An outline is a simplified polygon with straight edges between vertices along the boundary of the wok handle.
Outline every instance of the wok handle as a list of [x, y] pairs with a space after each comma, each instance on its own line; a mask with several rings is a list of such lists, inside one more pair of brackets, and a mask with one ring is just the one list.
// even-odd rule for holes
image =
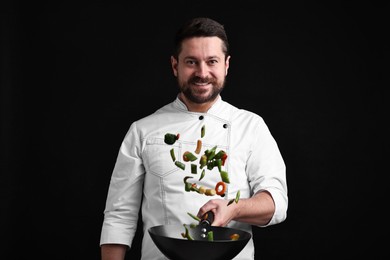
[[213, 224], [214, 218], [214, 213], [211, 211], [209, 211], [205, 213], [202, 217], [200, 223], [203, 226], [211, 226], [212, 222]]

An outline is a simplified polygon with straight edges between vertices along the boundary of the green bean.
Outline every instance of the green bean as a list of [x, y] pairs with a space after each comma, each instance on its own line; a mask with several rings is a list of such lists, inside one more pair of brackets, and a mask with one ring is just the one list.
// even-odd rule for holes
[[179, 161], [175, 161], [175, 165], [183, 170], [185, 170], [185, 164]]
[[236, 194], [235, 203], [238, 203], [240, 196], [240, 190], [238, 190]]
[[188, 215], [194, 219], [198, 221], [202, 220], [198, 217], [194, 215], [189, 212], [187, 212]]
[[201, 175], [199, 179], [199, 181], [203, 179], [205, 175], [205, 169], [203, 169], [201, 173]]
[[193, 174], [197, 174], [197, 165], [195, 164], [191, 164], [191, 173]]
[[226, 183], [230, 183], [229, 177], [227, 172], [222, 170], [221, 172], [220, 170], [220, 174], [222, 181], [224, 181]]
[[186, 224], [183, 224], [185, 228], [185, 233], [183, 234], [182, 232], [182, 235], [183, 237], [188, 239], [189, 240], [194, 240], [192, 236], [190, 234], [188, 228]]
[[215, 153], [217, 146], [214, 146], [211, 150], [207, 150], [207, 154], [206, 154], [209, 161], [213, 159], [215, 157]]
[[195, 155], [188, 151], [186, 151], [183, 155], [183, 160], [186, 161], [195, 161], [197, 158]]
[[170, 153], [171, 157], [174, 162], [176, 161], [175, 152], [174, 154], [174, 149], [173, 147], [170, 151]]
[[214, 241], [213, 232], [214, 231], [210, 231], [207, 233], [207, 237], [208, 241]]
[[206, 155], [202, 155], [200, 159], [200, 167], [201, 169], [205, 166], [207, 165], [207, 156]]
[[222, 159], [223, 155], [227, 153], [223, 150], [221, 150], [213, 157], [216, 159]]

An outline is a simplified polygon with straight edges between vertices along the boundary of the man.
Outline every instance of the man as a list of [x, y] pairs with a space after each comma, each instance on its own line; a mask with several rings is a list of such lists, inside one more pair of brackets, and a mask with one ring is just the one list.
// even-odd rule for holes
[[[108, 194], [101, 236], [101, 251], [103, 260], [114, 259], [124, 259], [126, 251], [130, 246], [136, 231], [139, 209], [142, 208], [144, 231], [142, 247], [142, 260], [165, 259], [151, 239], [147, 231], [150, 227], [158, 225], [192, 223], [188, 213], [195, 213], [199, 218], [209, 211], [215, 213], [212, 225], [236, 228], [250, 232], [252, 225], [263, 227], [280, 223], [286, 219], [288, 202], [285, 165], [276, 143], [261, 117], [251, 112], [237, 108], [222, 100], [220, 94], [224, 87], [230, 59], [228, 40], [223, 26], [214, 20], [207, 18], [195, 18], [186, 23], [176, 34], [175, 43], [175, 52], [171, 58], [172, 71], [177, 78], [180, 91], [176, 99], [152, 114], [133, 123], [123, 140], [113, 172]], [[252, 239], [235, 259], [254, 259], [254, 245]], [[211, 163], [210, 157], [200, 167], [202, 155], [209, 155], [221, 152], [219, 158], [223, 157], [223, 163]], [[183, 180], [187, 176], [187, 181], [191, 187], [184, 184]], [[189, 153], [197, 158], [193, 162], [190, 158]], [[171, 138], [167, 142], [166, 135]]]

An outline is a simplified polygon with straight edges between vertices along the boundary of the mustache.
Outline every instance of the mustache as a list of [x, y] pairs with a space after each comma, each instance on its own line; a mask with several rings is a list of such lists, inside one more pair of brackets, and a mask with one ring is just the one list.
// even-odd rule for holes
[[207, 77], [203, 78], [201, 77], [195, 76], [191, 78], [190, 78], [188, 82], [191, 83], [210, 83], [212, 84], [216, 82], [216, 79], [214, 78]]

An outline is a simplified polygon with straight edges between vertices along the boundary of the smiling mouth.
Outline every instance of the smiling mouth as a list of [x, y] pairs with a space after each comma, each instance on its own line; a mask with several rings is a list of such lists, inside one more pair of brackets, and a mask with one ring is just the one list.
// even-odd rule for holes
[[192, 84], [198, 86], [206, 86], [210, 84], [214, 84], [213, 83], [215, 80], [212, 78], [207, 78], [209, 77], [205, 78], [195, 77], [190, 80], [191, 85]]
[[201, 86], [206, 86], [212, 83], [208, 82], [194, 82], [191, 84], [198, 86], [203, 87]]

